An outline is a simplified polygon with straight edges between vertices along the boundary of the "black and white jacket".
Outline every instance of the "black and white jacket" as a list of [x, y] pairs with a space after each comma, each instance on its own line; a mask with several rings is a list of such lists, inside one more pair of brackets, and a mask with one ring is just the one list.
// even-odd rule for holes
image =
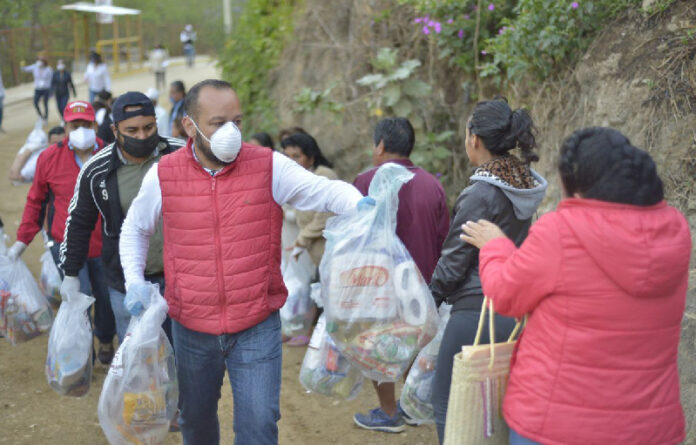
[[[64, 238], [60, 248], [60, 268], [69, 276], [77, 276], [87, 257], [90, 236], [101, 214], [102, 220], [102, 257], [106, 282], [108, 286], [125, 293], [124, 279], [119, 253], [119, 241], [122, 224], [126, 216], [121, 209], [116, 171], [123, 163], [114, 142], [93, 156], [82, 168], [77, 180], [75, 192], [69, 206]], [[174, 138], [161, 137], [158, 148], [160, 155], [169, 154], [185, 145], [185, 141]]]

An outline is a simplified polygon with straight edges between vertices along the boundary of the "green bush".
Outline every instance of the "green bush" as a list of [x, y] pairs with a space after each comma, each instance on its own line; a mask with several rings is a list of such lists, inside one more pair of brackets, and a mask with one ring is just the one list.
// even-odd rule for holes
[[519, 79], [528, 75], [541, 79], [548, 77], [554, 70], [571, 61], [586, 48], [590, 41], [589, 37], [607, 21], [628, 6], [640, 4], [640, 0], [577, 0], [520, 0], [514, 8], [514, 16], [502, 19], [499, 34], [485, 42], [487, 53], [492, 54], [493, 60], [482, 66], [482, 76], [496, 76], [502, 73], [509, 79]]
[[477, 0], [399, 0], [401, 4], [407, 4], [413, 7], [419, 16], [414, 19], [414, 25], [424, 34], [437, 40], [440, 57], [468, 72], [480, 71], [481, 76], [491, 77], [498, 82], [505, 79], [519, 79], [530, 75], [540, 79], [545, 78], [564, 63], [570, 63], [588, 44], [593, 33], [627, 7], [641, 4], [641, 0], [486, 0], [481, 2], [480, 23], [478, 42], [479, 68], [475, 67], [474, 49]]
[[286, 39], [291, 36], [293, 29], [293, 12], [302, 2], [298, 0], [247, 0], [242, 13], [236, 17], [232, 34], [225, 44], [225, 48], [220, 58], [223, 76], [235, 89], [241, 102], [244, 115], [244, 122], [245, 133], [252, 131], [276, 132], [277, 128], [276, 106], [269, 94], [269, 80], [268, 73], [277, 66]]

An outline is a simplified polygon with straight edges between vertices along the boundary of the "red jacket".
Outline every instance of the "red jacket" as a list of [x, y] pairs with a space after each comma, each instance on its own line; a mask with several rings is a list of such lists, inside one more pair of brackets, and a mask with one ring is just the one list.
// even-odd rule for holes
[[[45, 218], [47, 218], [48, 232], [51, 238], [59, 244], [63, 241], [65, 226], [68, 215], [68, 208], [74, 193], [77, 179], [80, 169], [75, 159], [75, 154], [68, 146], [67, 136], [64, 140], [49, 147], [38, 156], [34, 179], [28, 194], [21, 222], [17, 232], [17, 239], [28, 245], [42, 228]], [[101, 234], [99, 221], [91, 235], [88, 258], [94, 258], [101, 255]], [[97, 138], [98, 149], [103, 148], [103, 142]]]
[[545, 215], [531, 228], [529, 236], [519, 250], [507, 239], [497, 239], [486, 244], [480, 252], [480, 271], [484, 292], [493, 299], [496, 312], [517, 317], [531, 313], [512, 362], [511, 374], [504, 404], [504, 416], [510, 426], [523, 436], [545, 444], [599, 444], [666, 445], [681, 442], [685, 436], [685, 424], [680, 398], [677, 358], [681, 322], [685, 306], [691, 241], [688, 224], [681, 213], [663, 202], [652, 207], [640, 207], [583, 199], [566, 199], [556, 211]]
[[189, 329], [215, 335], [238, 332], [258, 324], [283, 305], [288, 295], [280, 272], [282, 209], [274, 200], [272, 193], [272, 151], [244, 143], [236, 161], [213, 176], [206, 172], [193, 157], [190, 138], [187, 147], [162, 158], [157, 168], [162, 197], [162, 215], [164, 234], [164, 261], [166, 285], [165, 297], [169, 305], [170, 316]]

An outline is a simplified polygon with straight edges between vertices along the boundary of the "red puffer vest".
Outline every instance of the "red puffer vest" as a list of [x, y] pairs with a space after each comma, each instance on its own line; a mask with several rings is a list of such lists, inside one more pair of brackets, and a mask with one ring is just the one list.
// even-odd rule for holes
[[281, 249], [282, 208], [272, 198], [272, 151], [244, 143], [236, 161], [213, 176], [206, 172], [193, 156], [190, 138], [185, 148], [165, 157], [159, 162], [158, 173], [162, 196], [162, 213], [164, 233], [164, 262], [166, 282], [165, 296], [170, 308], [170, 316], [189, 329], [215, 335], [238, 332], [258, 324], [283, 305], [288, 295], [280, 273]]

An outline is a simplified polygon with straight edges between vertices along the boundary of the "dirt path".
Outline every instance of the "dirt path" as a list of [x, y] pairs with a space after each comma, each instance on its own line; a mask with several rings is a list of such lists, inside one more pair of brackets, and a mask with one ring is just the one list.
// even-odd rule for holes
[[[96, 365], [91, 390], [85, 398], [79, 399], [60, 397], [47, 386], [43, 370], [46, 353], [47, 335], [13, 348], [4, 339], [0, 339], [0, 444], [23, 445], [91, 445], [107, 443], [99, 426], [96, 409], [100, 391], [107, 369], [100, 365]], [[311, 444], [338, 443], [351, 445], [418, 444], [436, 443], [434, 428], [430, 426], [411, 428], [399, 435], [389, 435], [361, 430], [352, 424], [352, 415], [358, 411], [365, 411], [376, 406], [376, 397], [370, 387], [366, 386], [358, 398], [349, 402], [341, 402], [313, 394], [307, 394], [298, 381], [299, 370], [304, 354], [304, 348], [286, 348], [284, 349], [281, 403], [282, 418], [279, 424], [281, 444]], [[0, 215], [13, 242], [29, 185], [14, 187], [6, 180], [6, 174], [18, 149], [22, 145], [36, 118], [35, 111], [29, 102], [6, 106], [3, 126], [8, 134], [0, 134]], [[181, 66], [172, 66], [168, 73], [168, 81], [182, 79], [188, 87], [197, 81], [218, 75], [214, 65], [200, 62], [192, 72]], [[219, 408], [223, 444], [233, 444], [231, 389], [226, 382]], [[114, 79], [113, 86], [116, 94], [131, 90], [145, 90], [153, 84], [153, 76], [148, 72]], [[22, 257], [36, 275], [39, 271], [39, 258], [43, 251], [41, 240], [35, 240]], [[51, 100], [49, 126], [59, 124]], [[165, 444], [181, 444], [181, 436], [171, 433]], [[161, 97], [163, 106], [168, 106], [165, 92]], [[86, 94], [85, 87], [78, 87], [78, 93]]]

